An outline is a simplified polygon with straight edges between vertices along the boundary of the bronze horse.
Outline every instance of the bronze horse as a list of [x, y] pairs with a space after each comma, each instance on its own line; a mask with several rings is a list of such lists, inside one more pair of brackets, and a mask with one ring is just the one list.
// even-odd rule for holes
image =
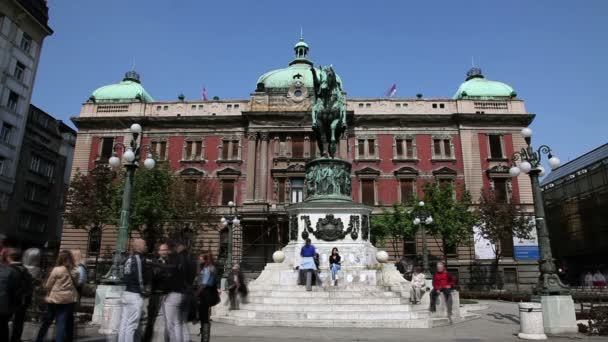
[[[346, 129], [346, 103], [340, 82], [337, 79], [335, 72], [331, 66], [325, 67], [321, 66], [318, 75], [315, 68], [311, 68], [313, 79], [315, 99], [312, 108], [312, 127], [315, 133], [320, 154], [324, 157], [330, 156], [333, 159], [336, 151], [336, 141]], [[327, 152], [324, 148], [328, 144]]]

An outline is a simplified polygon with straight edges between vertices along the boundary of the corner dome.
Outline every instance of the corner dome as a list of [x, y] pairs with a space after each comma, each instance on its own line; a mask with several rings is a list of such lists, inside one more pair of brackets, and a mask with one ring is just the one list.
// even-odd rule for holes
[[130, 71], [125, 74], [125, 78], [121, 82], [100, 87], [93, 92], [89, 99], [90, 101], [99, 102], [134, 102], [138, 101], [145, 102], [153, 102], [154, 100], [144, 88], [141, 84], [139, 74], [134, 71]]
[[[290, 87], [297, 82], [301, 82], [301, 85], [307, 88], [312, 88], [314, 87], [312, 74], [309, 68], [313, 67], [313, 63], [308, 57], [309, 46], [302, 37], [294, 46], [295, 57], [289, 64], [287, 68], [278, 69], [267, 72], [258, 78], [256, 91], [263, 91], [266, 89], [274, 89], [281, 88], [285, 89]], [[342, 83], [341, 79], [337, 74], [336, 76], [338, 82]], [[314, 68], [318, 71], [320, 69]]]
[[467, 79], [459, 87], [456, 93], [453, 97], [455, 99], [496, 99], [513, 98], [517, 96], [517, 95], [513, 88], [506, 84], [498, 81], [487, 80], [482, 74], [480, 68], [472, 68], [467, 73]]

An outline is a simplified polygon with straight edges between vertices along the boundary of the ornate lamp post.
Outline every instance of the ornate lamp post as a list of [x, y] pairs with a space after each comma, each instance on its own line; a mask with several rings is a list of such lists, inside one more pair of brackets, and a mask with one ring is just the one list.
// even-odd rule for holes
[[523, 128], [521, 133], [525, 140], [527, 145], [519, 152], [514, 153], [512, 157], [513, 166], [510, 168], [509, 172], [512, 177], [517, 177], [522, 172], [528, 174], [531, 180], [537, 233], [539, 243], [540, 257], [539, 265], [541, 274], [537, 286], [536, 290], [539, 295], [566, 295], [570, 293], [568, 286], [562, 283], [558, 275], [552, 254], [548, 230], [545, 221], [545, 216], [543, 200], [543, 196], [539, 182], [539, 177], [544, 175], [545, 171], [541, 164], [542, 155], [546, 153], [549, 166], [553, 169], [557, 168], [560, 164], [560, 160], [552, 154], [551, 148], [546, 145], [542, 145], [535, 151], [531, 144], [532, 130], [529, 128]]
[[422, 235], [423, 247], [423, 267], [426, 280], [432, 279], [430, 272], [429, 263], [427, 242], [426, 237], [426, 231], [425, 226], [433, 224], [433, 219], [429, 211], [425, 209], [425, 204], [422, 200], [418, 204], [418, 210], [415, 211], [413, 223], [414, 225], [418, 225], [421, 230]]
[[156, 161], [152, 158], [151, 150], [149, 145], [140, 146], [142, 131], [141, 125], [134, 123], [130, 128], [132, 139], [128, 147], [122, 143], [116, 143], [113, 148], [114, 150], [113, 154], [109, 161], [110, 166], [115, 169], [121, 165], [121, 161], [117, 154], [119, 150], [123, 152], [122, 157], [123, 164], [126, 170], [125, 182], [122, 203], [117, 243], [112, 265], [110, 270], [103, 280], [106, 283], [118, 284], [122, 281], [121, 265], [126, 252], [129, 232], [129, 225], [133, 180], [135, 172], [138, 167], [142, 152], [147, 151], [146, 159], [144, 161], [144, 166], [148, 169], [154, 169]]
[[228, 204], [229, 210], [229, 214], [222, 217], [220, 221], [221, 225], [228, 228], [228, 246], [226, 259], [224, 263], [224, 271], [222, 277], [222, 288], [226, 285], [228, 274], [232, 266], [233, 238], [233, 229], [234, 225], [239, 225], [240, 221], [237, 215], [235, 204], [233, 201], [229, 201]]

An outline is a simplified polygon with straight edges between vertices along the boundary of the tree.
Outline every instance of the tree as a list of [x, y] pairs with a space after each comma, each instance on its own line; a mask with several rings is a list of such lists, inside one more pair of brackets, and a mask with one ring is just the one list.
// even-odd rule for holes
[[478, 222], [477, 224], [479, 235], [490, 242], [494, 252], [495, 258], [493, 262], [491, 275], [493, 285], [499, 285], [498, 270], [499, 261], [502, 256], [504, 251], [501, 242], [515, 238], [522, 239], [530, 239], [532, 231], [534, 225], [519, 205], [510, 200], [510, 202], [498, 197], [493, 191], [486, 190], [482, 194], [477, 212], [478, 212]]
[[[440, 186], [435, 183], [427, 183], [424, 188], [424, 193], [425, 209], [429, 211], [433, 218], [433, 224], [429, 226], [428, 231], [435, 239], [441, 238], [443, 243], [437, 243], [443, 255], [446, 255], [447, 248], [452, 247], [465, 246], [471, 244], [473, 233], [473, 227], [477, 221], [476, 217], [476, 213], [470, 210], [471, 205], [470, 194], [466, 191], [462, 191], [462, 195], [457, 198], [454, 193], [454, 188], [451, 186]], [[422, 209], [416, 207], [414, 211]]]
[[399, 202], [392, 205], [392, 211], [384, 208], [382, 214], [378, 215], [372, 217], [372, 224], [371, 229], [372, 237], [376, 240], [373, 242], [385, 243], [388, 239], [391, 244], [397, 260], [401, 259], [400, 249], [399, 243], [413, 238], [416, 232], [416, 228], [413, 224], [413, 218], [410, 213], [402, 203]]
[[118, 189], [115, 183], [115, 174], [108, 166], [98, 166], [85, 175], [78, 171], [71, 181], [68, 190], [66, 201], [66, 210], [64, 214], [65, 219], [74, 229], [82, 229], [86, 231], [89, 239], [93, 230], [99, 235], [99, 246], [95, 246], [96, 252], [95, 267], [96, 269], [100, 252], [102, 232], [110, 225], [116, 225], [117, 221], [117, 213], [119, 212]]

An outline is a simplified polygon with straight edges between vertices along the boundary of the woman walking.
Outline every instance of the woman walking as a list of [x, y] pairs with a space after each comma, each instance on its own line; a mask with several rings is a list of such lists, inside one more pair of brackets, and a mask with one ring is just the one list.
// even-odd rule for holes
[[79, 275], [78, 269], [75, 267], [73, 257], [70, 251], [66, 250], [59, 251], [56, 265], [52, 270], [44, 286], [48, 293], [45, 299], [48, 305], [46, 315], [43, 321], [37, 336], [36, 342], [43, 342], [49, 327], [55, 319], [56, 322], [55, 333], [55, 342], [72, 342], [74, 324], [73, 317], [74, 305], [78, 300], [77, 283]]
[[199, 279], [199, 316], [201, 327], [201, 342], [206, 342], [210, 341], [210, 308], [219, 302], [219, 297], [216, 280], [216, 269], [214, 265], [212, 254], [209, 253], [202, 256], [199, 260], [201, 263], [201, 268], [198, 279]]
[[333, 286], [337, 286], [338, 274], [338, 273], [341, 269], [341, 257], [339, 254], [338, 250], [335, 246], [332, 250], [332, 251], [331, 255], [329, 259], [331, 273]]

